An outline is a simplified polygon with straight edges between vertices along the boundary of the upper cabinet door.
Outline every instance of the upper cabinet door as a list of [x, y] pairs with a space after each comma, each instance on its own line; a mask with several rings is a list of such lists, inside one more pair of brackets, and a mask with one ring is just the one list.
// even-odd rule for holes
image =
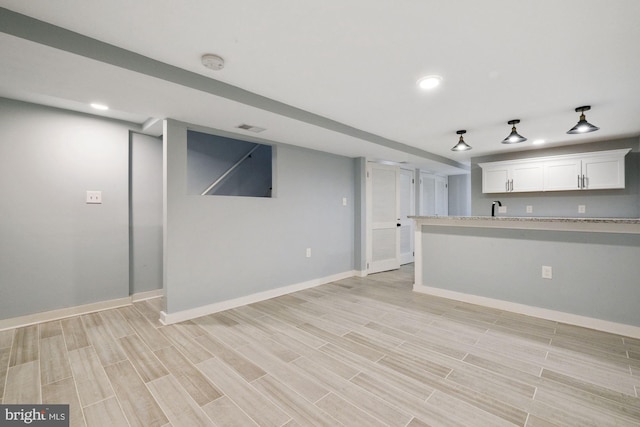
[[505, 165], [501, 165], [499, 166], [492, 166], [482, 167], [482, 171], [483, 179], [482, 178], [483, 193], [503, 193], [509, 191], [509, 168]]
[[556, 160], [546, 162], [544, 166], [544, 191], [558, 191], [577, 190], [581, 189], [582, 182], [581, 159], [568, 159]]
[[498, 164], [489, 164], [481, 165], [483, 172], [483, 193], [529, 192], [532, 191], [542, 191], [543, 185], [543, 162], [502, 162]]
[[618, 189], [625, 188], [625, 171], [624, 158], [612, 156], [595, 156], [591, 158], [585, 158], [582, 162], [582, 171], [584, 178], [583, 185], [583, 189]]
[[510, 184], [509, 184], [511, 192], [522, 192], [541, 191], [543, 188], [543, 163], [531, 163], [527, 162], [520, 164], [514, 164], [510, 170]]

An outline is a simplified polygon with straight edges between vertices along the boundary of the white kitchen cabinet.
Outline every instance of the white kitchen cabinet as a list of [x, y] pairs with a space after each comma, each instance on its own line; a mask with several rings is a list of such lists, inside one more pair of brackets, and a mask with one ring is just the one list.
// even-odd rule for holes
[[544, 168], [544, 191], [560, 191], [577, 190], [581, 188], [581, 160], [577, 158], [568, 158], [566, 159], [554, 160], [546, 162]]
[[529, 161], [515, 162], [509, 161], [507, 162], [497, 162], [480, 164], [483, 171], [483, 193], [529, 192], [532, 191], [542, 191], [543, 187], [543, 163], [535, 161]]
[[625, 164], [624, 157], [631, 149], [621, 149], [588, 153], [584, 153], [508, 161], [483, 163], [478, 165], [482, 168], [483, 186], [483, 193], [498, 193], [544, 191], [594, 190], [599, 189], [616, 189], [625, 188]]
[[630, 150], [624, 149], [582, 154], [546, 162], [544, 174], [544, 191], [588, 190], [607, 189], [620, 189], [625, 188], [625, 168], [624, 157]]
[[582, 160], [582, 173], [584, 177], [584, 181], [582, 185], [582, 189], [592, 190], [599, 189], [621, 189], [625, 188], [625, 163], [624, 156], [628, 150], [622, 155], [605, 155], [589, 157]]

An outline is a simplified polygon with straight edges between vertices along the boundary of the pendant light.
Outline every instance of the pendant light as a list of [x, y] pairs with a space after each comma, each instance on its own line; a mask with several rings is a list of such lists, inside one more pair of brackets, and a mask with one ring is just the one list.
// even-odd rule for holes
[[575, 111], [581, 113], [578, 123], [571, 129], [566, 134], [578, 134], [591, 132], [596, 131], [600, 129], [599, 127], [593, 125], [586, 121], [586, 118], [584, 112], [590, 110], [591, 106], [583, 106], [575, 109]]
[[456, 131], [456, 134], [460, 135], [459, 141], [455, 146], [450, 149], [453, 151], [466, 151], [471, 149], [473, 148], [464, 142], [463, 138], [463, 134], [465, 134], [467, 130], [460, 130]]
[[526, 141], [527, 139], [517, 133], [515, 124], [516, 125], [521, 121], [517, 119], [514, 120], [512, 120], [508, 121], [508, 124], [512, 125], [512, 130], [510, 134], [501, 142], [504, 144], [511, 144], [520, 143]]

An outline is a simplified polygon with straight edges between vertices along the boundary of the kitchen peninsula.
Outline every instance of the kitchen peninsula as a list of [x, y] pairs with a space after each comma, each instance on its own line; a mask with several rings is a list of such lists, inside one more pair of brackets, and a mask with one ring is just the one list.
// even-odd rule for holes
[[636, 337], [640, 337], [640, 219], [496, 217], [413, 217], [416, 223], [415, 240], [415, 276], [414, 291], [553, 320]]

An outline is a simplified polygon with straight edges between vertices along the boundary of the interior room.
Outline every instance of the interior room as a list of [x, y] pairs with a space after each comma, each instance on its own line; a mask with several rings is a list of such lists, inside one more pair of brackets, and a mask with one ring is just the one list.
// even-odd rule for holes
[[325, 2], [195, 1], [182, 5], [165, 2], [0, 0], [0, 407], [38, 411], [60, 404], [70, 426], [316, 425], [471, 426], [640, 426], [640, 84], [640, 26], [640, 2], [471, 0], [406, 2], [375, 1]]

